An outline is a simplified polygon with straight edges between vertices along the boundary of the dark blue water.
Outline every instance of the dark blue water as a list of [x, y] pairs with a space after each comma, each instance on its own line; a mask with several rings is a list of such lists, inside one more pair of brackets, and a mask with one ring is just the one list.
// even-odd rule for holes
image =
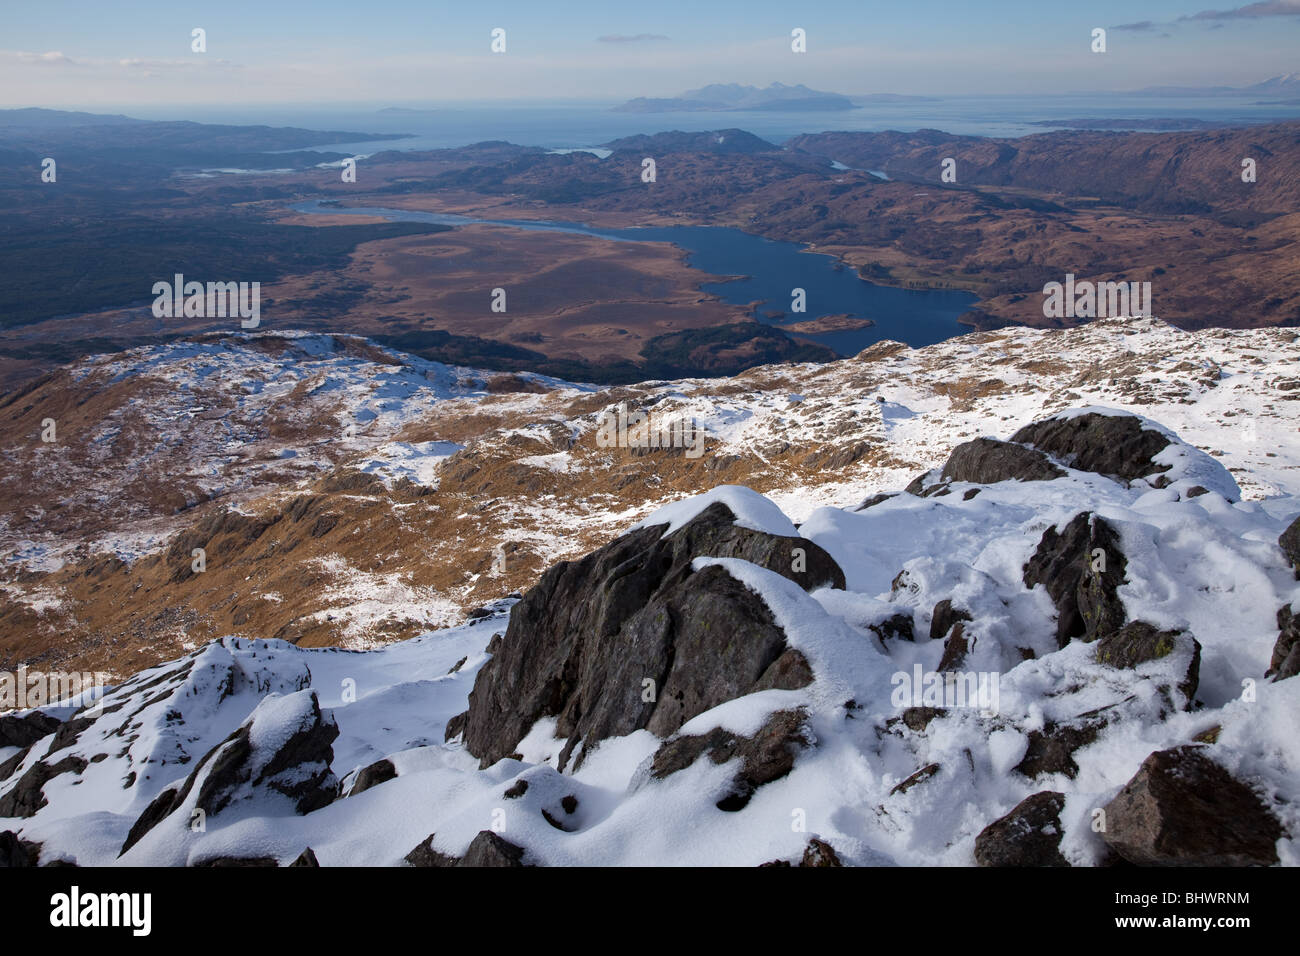
[[[853, 355], [874, 343], [888, 338], [916, 347], [937, 343], [970, 330], [956, 321], [978, 298], [971, 293], [951, 290], [918, 290], [884, 287], [860, 279], [853, 268], [844, 266], [831, 256], [806, 252], [803, 244], [766, 239], [729, 227], [685, 226], [609, 229], [558, 221], [492, 220], [380, 207], [323, 207], [315, 200], [295, 204], [292, 208], [299, 212], [380, 216], [393, 221], [412, 221], [454, 225], [478, 223], [537, 231], [576, 233], [622, 242], [667, 242], [685, 250], [690, 266], [714, 275], [742, 277], [731, 281], [702, 284], [701, 288], [731, 304], [748, 305], [757, 301], [754, 315], [760, 321], [777, 326], [824, 316], [845, 314], [874, 321], [875, 325], [863, 330], [804, 336], [827, 346], [841, 355]], [[804, 289], [806, 312], [791, 315], [792, 289]], [[768, 318], [766, 312], [787, 312], [783, 318]]]

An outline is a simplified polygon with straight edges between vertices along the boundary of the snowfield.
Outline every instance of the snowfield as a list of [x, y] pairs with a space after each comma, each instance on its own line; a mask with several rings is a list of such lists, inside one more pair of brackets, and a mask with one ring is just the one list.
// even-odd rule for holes
[[[1049, 481], [954, 482], [940, 495], [895, 494], [859, 511], [857, 498], [792, 515], [748, 487], [725, 486], [665, 507], [623, 530], [663, 525], [665, 538], [720, 501], [746, 530], [809, 541], [831, 554], [848, 586], [807, 591], [783, 575], [740, 559], [699, 554], [693, 569], [719, 567], [759, 598], [815, 675], [807, 686], [747, 693], [690, 718], [676, 736], [723, 731], [752, 736], [777, 711], [806, 711], [807, 738], [788, 773], [758, 787], [740, 811], [719, 808], [739, 762], [703, 759], [662, 778], [650, 770], [663, 741], [647, 730], [584, 743], [581, 766], [561, 768], [555, 717], [538, 719], [512, 756], [483, 769], [448, 723], [465, 711], [491, 641], [506, 629], [507, 600], [479, 620], [373, 650], [300, 649], [284, 642], [227, 638], [123, 682], [75, 730], [39, 738], [0, 784], [0, 808], [40, 763], [66, 766], [42, 782], [43, 806], [0, 823], [41, 847], [41, 860], [94, 865], [191, 865], [222, 858], [293, 861], [309, 846], [321, 865], [397, 865], [427, 837], [439, 853], [459, 858], [484, 829], [523, 849], [525, 863], [556, 866], [738, 865], [797, 859], [814, 836], [850, 865], [974, 865], [975, 837], [1027, 797], [1046, 790], [1064, 794], [1059, 852], [1072, 865], [1099, 865], [1109, 852], [1093, 826], [1096, 812], [1115, 798], [1151, 753], [1200, 740], [1209, 758], [1248, 785], [1283, 827], [1274, 849], [1280, 865], [1300, 863], [1300, 679], [1266, 680], [1282, 606], [1300, 609], [1300, 584], [1277, 539], [1300, 512], [1300, 496], [1280, 494], [1248, 500], [1223, 464], [1150, 419], [1139, 420], [1171, 441], [1154, 460], [1168, 471], [1127, 482], [1070, 467]], [[1043, 586], [1026, 587], [1023, 570], [1050, 528], [1061, 534], [1085, 510], [1115, 529], [1126, 566], [1117, 593], [1128, 619], [1182, 634], [1164, 655], [1127, 668], [1102, 662], [1096, 642], [1057, 640], [1056, 609]], [[942, 684], [914, 685], [914, 676], [938, 674], [951, 642], [928, 634], [944, 601], [967, 612], [961, 670], [983, 692], [960, 701]], [[1072, 749], [1073, 771], [1025, 772], [1036, 733], [1104, 714], [1094, 738]], [[194, 813], [227, 753], [246, 749], [246, 775], [220, 792], [217, 813]], [[900, 384], [885, 416], [895, 434], [918, 426], [901, 409], [923, 405]], [[133, 826], [153, 803], [175, 799], [169, 812], [121, 854]], [[353, 793], [360, 771], [386, 759], [392, 775]], [[914, 622], [915, 640], [883, 635], [882, 626], [902, 613]], [[918, 730], [903, 713], [918, 706], [938, 708]], [[430, 449], [400, 448], [395, 467], [407, 467]], [[1115, 408], [1080, 405], [1067, 416], [1121, 414]], [[1189, 700], [1182, 681], [1197, 659], [1200, 679]], [[1006, 437], [1008, 429], [993, 421], [983, 432]], [[281, 767], [286, 750], [307, 755]]]

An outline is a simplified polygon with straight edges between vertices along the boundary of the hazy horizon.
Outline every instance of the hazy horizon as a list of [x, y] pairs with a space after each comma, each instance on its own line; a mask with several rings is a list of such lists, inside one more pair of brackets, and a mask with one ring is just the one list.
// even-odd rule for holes
[[[273, 7], [240, 0], [200, 13], [180, 11], [158, 0], [147, 0], [126, 11], [78, 0], [56, 0], [41, 7], [10, 11], [0, 54], [0, 107], [36, 106], [92, 110], [216, 105], [250, 107], [493, 102], [618, 101], [636, 96], [665, 97], [712, 83], [803, 85], [853, 96], [888, 93], [942, 96], [1136, 91], [1155, 86], [1247, 86], [1300, 67], [1300, 0], [1276, 0], [1211, 10], [1192, 0], [1094, 3], [1085, 11], [1018, 0], [1000, 0], [980, 8], [925, 0], [902, 7], [831, 0], [812, 9], [770, 3], [701, 5], [672, 0], [647, 8], [613, 9], [581, 0], [555, 12], [521, 3], [502, 3], [485, 10], [434, 9], [408, 0], [384, 0], [359, 11], [341, 0]], [[1091, 51], [1093, 28], [1106, 29], [1106, 52]], [[492, 30], [505, 29], [505, 52], [491, 52]], [[806, 33], [806, 53], [791, 51], [791, 31]], [[192, 50], [194, 29], [204, 30], [204, 51]]]

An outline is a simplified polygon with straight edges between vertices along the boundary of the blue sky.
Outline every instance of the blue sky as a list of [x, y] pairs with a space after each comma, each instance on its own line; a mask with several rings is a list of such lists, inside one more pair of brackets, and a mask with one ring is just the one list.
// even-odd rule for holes
[[[1205, 6], [1205, 0], [1101, 0], [1084, 4], [1062, 0], [913, 0], [909, 3], [652, 0], [643, 3], [579, 0], [463, 4], [409, 0], [184, 3], [150, 0], [122, 5], [95, 0], [44, 0], [0, 12], [0, 106], [58, 106], [418, 102], [467, 99], [608, 98], [670, 95], [711, 82], [798, 83], [845, 93], [1010, 93], [1132, 89], [1152, 85], [1244, 85], [1300, 68], [1300, 0]], [[792, 54], [789, 37], [794, 26], [808, 31], [808, 53]], [[1093, 27], [1108, 29], [1106, 54], [1093, 54], [1088, 48]], [[490, 30], [506, 28], [507, 53], [490, 53]], [[207, 30], [207, 53], [190, 52], [191, 29]]]

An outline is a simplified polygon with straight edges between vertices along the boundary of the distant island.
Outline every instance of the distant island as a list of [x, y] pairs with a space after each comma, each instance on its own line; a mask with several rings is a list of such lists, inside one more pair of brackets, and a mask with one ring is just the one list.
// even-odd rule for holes
[[836, 111], [853, 109], [856, 104], [848, 97], [840, 94], [813, 90], [801, 84], [790, 86], [778, 82], [772, 84], [765, 89], [737, 84], [712, 84], [672, 98], [655, 98], [637, 97], [613, 109], [618, 112], [641, 113], [676, 112], [715, 112], [769, 110], [796, 111]]
[[857, 331], [875, 326], [875, 322], [868, 318], [856, 317], [846, 314], [835, 314], [781, 325], [782, 330], [789, 333], [816, 334]]

